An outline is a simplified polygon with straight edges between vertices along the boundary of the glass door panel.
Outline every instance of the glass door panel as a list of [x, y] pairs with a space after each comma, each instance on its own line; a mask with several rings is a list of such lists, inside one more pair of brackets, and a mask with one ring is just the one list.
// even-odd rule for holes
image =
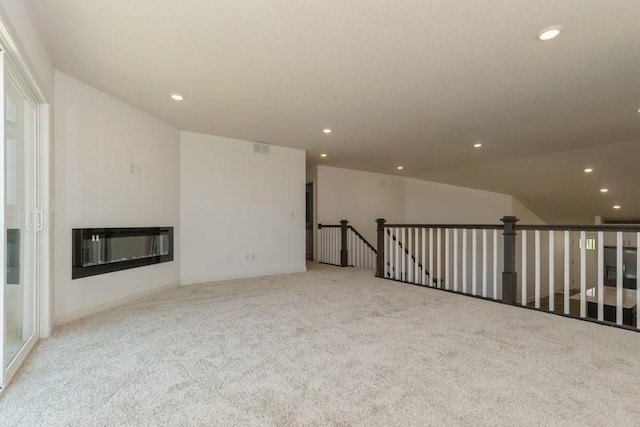
[[27, 97], [5, 68], [4, 88], [4, 216], [5, 270], [4, 285], [4, 330], [3, 367], [6, 375], [12, 364], [35, 337], [36, 327], [36, 233], [40, 223], [36, 209], [36, 157], [35, 146], [36, 104]]

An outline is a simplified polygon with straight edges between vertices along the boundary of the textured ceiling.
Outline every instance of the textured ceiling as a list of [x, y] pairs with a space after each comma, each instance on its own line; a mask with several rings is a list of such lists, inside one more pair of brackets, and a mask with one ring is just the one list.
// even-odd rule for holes
[[[404, 165], [403, 175], [509, 193], [549, 222], [590, 223], [597, 214], [613, 220], [640, 219], [640, 206], [636, 189], [640, 144], [640, 3], [636, 0], [365, 0], [326, 0], [314, 2], [287, 0], [185, 0], [178, 2], [150, 0], [30, 0], [57, 69], [182, 129], [297, 148], [307, 150], [307, 162], [399, 175], [396, 165]], [[545, 43], [536, 39], [539, 30], [552, 25], [563, 25], [561, 36]], [[169, 92], [180, 92], [187, 98], [181, 104], [169, 100]], [[595, 168], [590, 177], [581, 172], [587, 165]], [[602, 185], [612, 189], [606, 196], [598, 192]], [[476, 141], [485, 144], [479, 151], [471, 147]], [[328, 136], [320, 131], [326, 126], [334, 130]], [[619, 211], [611, 210], [614, 203], [623, 205]], [[330, 155], [321, 160], [321, 151]]]

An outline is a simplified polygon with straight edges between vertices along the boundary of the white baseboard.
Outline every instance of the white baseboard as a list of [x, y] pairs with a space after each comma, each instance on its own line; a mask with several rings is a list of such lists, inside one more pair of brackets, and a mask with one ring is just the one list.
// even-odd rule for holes
[[180, 283], [177, 282], [137, 293], [121, 298], [116, 299], [81, 310], [74, 312], [58, 316], [56, 316], [54, 324], [56, 327], [64, 323], [75, 320], [113, 308], [131, 302], [165, 291], [170, 289], [179, 287]]
[[224, 276], [210, 277], [186, 280], [181, 283], [184, 286], [219, 282], [233, 280], [253, 278], [264, 277], [287, 274], [306, 272], [307, 270], [306, 266], [301, 268], [281, 270], [266, 271], [250, 274], [241, 274]]

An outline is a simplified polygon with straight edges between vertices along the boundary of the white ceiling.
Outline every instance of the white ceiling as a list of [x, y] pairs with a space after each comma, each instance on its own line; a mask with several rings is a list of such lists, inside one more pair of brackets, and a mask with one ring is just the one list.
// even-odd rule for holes
[[[640, 220], [640, 203], [635, 186], [640, 182], [640, 45], [640, 0], [325, 0], [312, 2], [295, 0], [193, 0], [171, 1], [143, 0], [31, 0], [57, 69], [182, 129], [308, 150], [308, 163], [404, 175], [512, 194], [548, 222], [591, 223], [596, 214], [614, 220]], [[565, 28], [558, 38], [544, 43], [535, 38], [541, 29], [558, 24]], [[178, 104], [168, 98], [170, 92], [184, 93], [186, 100]], [[595, 169], [589, 177], [581, 171], [589, 165]], [[611, 189], [605, 196], [598, 191], [602, 185]], [[326, 126], [334, 130], [328, 136], [320, 131]], [[485, 145], [479, 150], [471, 147], [477, 141]], [[623, 205], [619, 212], [612, 209], [614, 202]], [[330, 155], [321, 160], [321, 151]]]

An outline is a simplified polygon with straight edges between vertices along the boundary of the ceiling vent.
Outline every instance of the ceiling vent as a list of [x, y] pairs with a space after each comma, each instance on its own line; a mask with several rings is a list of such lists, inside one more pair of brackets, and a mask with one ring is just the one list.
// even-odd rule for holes
[[270, 151], [270, 146], [266, 144], [260, 143], [254, 143], [253, 149], [254, 153], [268, 155]]

